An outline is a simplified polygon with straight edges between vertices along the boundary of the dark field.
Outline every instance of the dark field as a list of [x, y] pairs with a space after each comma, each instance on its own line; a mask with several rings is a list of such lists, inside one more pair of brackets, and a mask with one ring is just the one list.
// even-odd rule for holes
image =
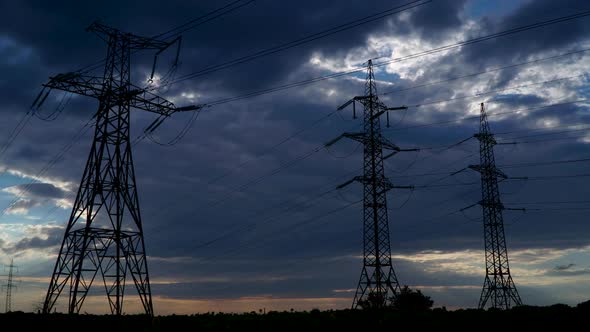
[[574, 330], [588, 331], [588, 319], [590, 315], [590, 300], [575, 307], [558, 304], [546, 307], [523, 306], [504, 311], [468, 309], [464, 310], [448, 311], [439, 308], [421, 312], [348, 310], [297, 312], [270, 312], [266, 314], [247, 313], [243, 314], [230, 314], [216, 313], [189, 315], [158, 316], [153, 318], [137, 315], [133, 315], [118, 317], [90, 315], [73, 315], [57, 314], [45, 315], [17, 312], [0, 315], [0, 325], [3, 331], [125, 331], [298, 331], [366, 331], [377, 328], [379, 331], [422, 330], [487, 330], [510, 331], [518, 328], [524, 331], [545, 330], [552, 326], [562, 330]]

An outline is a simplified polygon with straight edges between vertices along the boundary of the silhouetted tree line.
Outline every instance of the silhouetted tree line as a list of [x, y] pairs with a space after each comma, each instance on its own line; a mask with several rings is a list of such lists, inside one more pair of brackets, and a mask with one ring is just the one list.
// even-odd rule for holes
[[400, 289], [397, 295], [387, 299], [380, 293], [373, 292], [368, 294], [366, 300], [360, 300], [358, 304], [363, 310], [375, 310], [379, 309], [390, 310], [413, 311], [413, 312], [429, 310], [433, 307], [433, 302], [430, 297], [425, 295], [419, 290], [412, 290], [407, 285]]
[[[590, 300], [572, 307], [561, 303], [545, 307], [521, 306], [508, 310], [482, 310], [474, 309], [448, 310], [441, 308], [427, 309], [432, 306], [432, 301], [418, 291], [403, 288], [397, 300], [393, 302], [389, 310], [333, 310], [321, 311], [316, 309], [302, 312], [292, 311], [269, 311], [262, 313], [255, 311], [241, 314], [221, 313], [212, 313], [189, 315], [177, 315], [150, 317], [139, 315], [126, 315], [119, 317], [104, 315], [80, 315], [52, 314], [48, 315], [18, 312], [0, 314], [0, 326], [4, 329], [16, 329], [26, 331], [99, 331], [103, 332], [126, 331], [291, 331], [347, 331], [352, 330], [365, 331], [372, 328], [387, 330], [403, 329], [406, 325], [419, 330], [440, 330], [481, 329], [485, 330], [499, 325], [510, 331], [524, 325], [527, 331], [539, 330], [543, 331], [556, 326], [561, 330], [577, 329], [587, 327], [587, 318], [590, 314]], [[399, 310], [394, 310], [395, 305], [402, 306]]]

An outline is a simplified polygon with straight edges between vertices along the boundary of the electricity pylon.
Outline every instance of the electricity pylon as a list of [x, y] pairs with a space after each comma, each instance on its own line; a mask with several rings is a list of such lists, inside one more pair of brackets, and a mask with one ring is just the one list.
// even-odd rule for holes
[[[509, 263], [504, 228], [502, 210], [508, 209], [501, 202], [498, 182], [498, 178], [507, 180], [508, 176], [496, 167], [493, 146], [498, 144], [490, 130], [484, 105], [481, 102], [480, 121], [480, 128], [479, 133], [473, 136], [480, 141], [480, 165], [472, 165], [468, 167], [481, 173], [482, 200], [478, 204], [482, 205], [483, 215], [486, 274], [479, 302], [479, 309], [485, 308], [489, 300], [491, 308], [508, 309], [515, 305], [523, 305], [510, 273]], [[523, 209], [510, 209], [514, 211]]]
[[43, 308], [44, 313], [50, 313], [65, 286], [69, 286], [68, 313], [79, 313], [96, 276], [100, 272], [112, 314], [121, 315], [123, 311], [123, 302], [127, 275], [131, 276], [146, 314], [153, 315], [153, 308], [137, 189], [130, 142], [130, 109], [134, 108], [159, 114], [159, 118], [146, 129], [153, 130], [174, 112], [199, 110], [202, 106], [191, 106], [178, 108], [171, 102], [131, 83], [131, 52], [137, 50], [155, 50], [153, 73], [158, 55], [178, 40], [168, 42], [134, 35], [94, 22], [87, 30], [96, 34], [107, 43], [107, 55], [103, 76], [97, 77], [78, 72], [62, 74], [50, 78], [32, 106], [39, 107], [47, 97], [52, 88], [94, 98], [99, 100], [95, 126], [94, 139], [55, 265]]
[[8, 267], [9, 273], [8, 271], [7, 281], [6, 285], [2, 285], [6, 290], [5, 308], [5, 312], [7, 313], [12, 311], [11, 307], [12, 303], [12, 289], [16, 287], [16, 285], [13, 280], [14, 272], [14, 268], [17, 268], [14, 264], [13, 258], [11, 258], [11, 261], [9, 266]]
[[[391, 260], [389, 225], [386, 194], [390, 189], [397, 188], [413, 189], [413, 186], [394, 186], [384, 174], [383, 160], [388, 158], [401, 151], [415, 151], [419, 149], [402, 149], [382, 136], [380, 116], [394, 110], [406, 110], [407, 106], [390, 108], [386, 106], [378, 99], [372, 61], [369, 59], [365, 89], [365, 95], [355, 97], [338, 108], [340, 111], [352, 103], [353, 109], [353, 116], [356, 117], [356, 102], [362, 104], [364, 108], [364, 131], [359, 133], [345, 133], [326, 144], [326, 148], [344, 137], [357, 141], [364, 145], [364, 175], [356, 177], [340, 185], [336, 189], [340, 189], [356, 181], [364, 185], [363, 208], [364, 213], [363, 222], [363, 267], [352, 307], [367, 306], [378, 308], [386, 306], [395, 298], [400, 288]], [[383, 157], [383, 148], [393, 152]]]

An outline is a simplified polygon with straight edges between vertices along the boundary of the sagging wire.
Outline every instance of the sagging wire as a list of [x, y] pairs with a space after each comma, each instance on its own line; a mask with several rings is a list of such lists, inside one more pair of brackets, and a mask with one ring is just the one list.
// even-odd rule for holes
[[356, 153], [358, 151], [359, 147], [363, 145], [362, 143], [358, 143], [353, 150], [349, 154], [341, 156], [338, 156], [331, 152], [329, 147], [327, 146], [326, 145], [325, 149], [329, 155], [333, 158], [338, 159], [346, 159], [350, 157]]
[[467, 222], [475, 223], [479, 223], [482, 222], [483, 218], [474, 218], [470, 217], [465, 214], [464, 210], [459, 210], [460, 214], [466, 219], [467, 219]]
[[178, 135], [169, 141], [164, 143], [157, 140], [153, 135], [154, 131], [161, 125], [166, 116], [162, 116], [152, 123], [152, 125], [148, 126], [144, 131], [145, 136], [151, 141], [156, 144], [163, 146], [173, 146], [183, 139], [190, 130], [198, 118], [201, 111], [193, 112], [191, 119], [187, 122], [183, 128], [178, 134]]
[[56, 120], [59, 116], [64, 110], [71, 100], [73, 96], [73, 94], [68, 92], [64, 92], [63, 96], [53, 112], [52, 112], [46, 116], [42, 116], [39, 112], [41, 104], [37, 106], [39, 107], [33, 107], [33, 114], [39, 119], [43, 121], [50, 122]]
[[524, 212], [519, 216], [509, 221], [504, 223], [507, 226], [511, 226], [518, 222], [520, 222], [526, 215], [526, 211], [527, 211], [526, 209], [521, 211]]
[[387, 160], [390, 158], [384, 158], [384, 162], [388, 165], [388, 167], [392, 172], [397, 173], [402, 173], [402, 174], [406, 172], [415, 165], [418, 161], [418, 157], [422, 150], [418, 150], [414, 155], [414, 160], [409, 163], [407, 167], [403, 167], [405, 168], [402, 170], [396, 170], [390, 165], [389, 165]]
[[174, 81], [176, 77], [180, 63], [176, 64], [172, 64], [170, 68], [163, 76], [158, 79], [158, 84], [155, 84], [153, 77], [148, 79], [146, 87], [144, 89], [151, 92], [157, 91], [162, 92], [167, 92], [170, 88], [170, 82]]
[[338, 196], [339, 199], [344, 202], [349, 203], [353, 203], [356, 201], [352, 201], [343, 196], [342, 191], [343, 190], [336, 190], [335, 192]]
[[[388, 123], [387, 127], [393, 129], [391, 130], [395, 129], [395, 127], [401, 124], [405, 119], [408, 113], [408, 108], [407, 108], [403, 110], [403, 114], [400, 120], [394, 124], [390, 124]], [[389, 114], [389, 112], [386, 113]]]
[[411, 190], [406, 199], [401, 205], [396, 207], [392, 207], [391, 209], [396, 209], [398, 210], [403, 208], [411, 199], [413, 195], [415, 189], [413, 188], [411, 188]]
[[524, 181], [519, 182], [521, 183], [520, 187], [515, 190], [511, 192], [503, 192], [500, 194], [505, 195], [512, 195], [520, 193], [528, 183], [528, 178], [525, 178]]

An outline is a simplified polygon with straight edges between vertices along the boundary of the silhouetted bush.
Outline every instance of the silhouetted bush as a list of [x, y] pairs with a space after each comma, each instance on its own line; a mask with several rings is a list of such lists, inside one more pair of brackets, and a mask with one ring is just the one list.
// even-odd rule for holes
[[395, 309], [405, 311], [424, 311], [428, 310], [433, 307], [433, 302], [430, 297], [425, 295], [419, 290], [411, 290], [408, 286], [404, 286], [400, 291], [393, 301], [392, 306]]
[[359, 307], [365, 310], [390, 309], [405, 311], [425, 311], [431, 309], [434, 303], [429, 296], [424, 295], [420, 290], [411, 290], [408, 286], [404, 286], [395, 297], [391, 297], [390, 301], [386, 301], [385, 297], [380, 293], [374, 293], [376, 292], [369, 293], [365, 299], [358, 302]]
[[586, 311], [590, 311], [590, 300], [589, 300], [577, 304], [576, 308], [580, 310]]
[[383, 309], [388, 305], [385, 298], [383, 294], [374, 292], [370, 292], [364, 300], [360, 300], [358, 301], [358, 305], [361, 309], [366, 310], [370, 310]]

